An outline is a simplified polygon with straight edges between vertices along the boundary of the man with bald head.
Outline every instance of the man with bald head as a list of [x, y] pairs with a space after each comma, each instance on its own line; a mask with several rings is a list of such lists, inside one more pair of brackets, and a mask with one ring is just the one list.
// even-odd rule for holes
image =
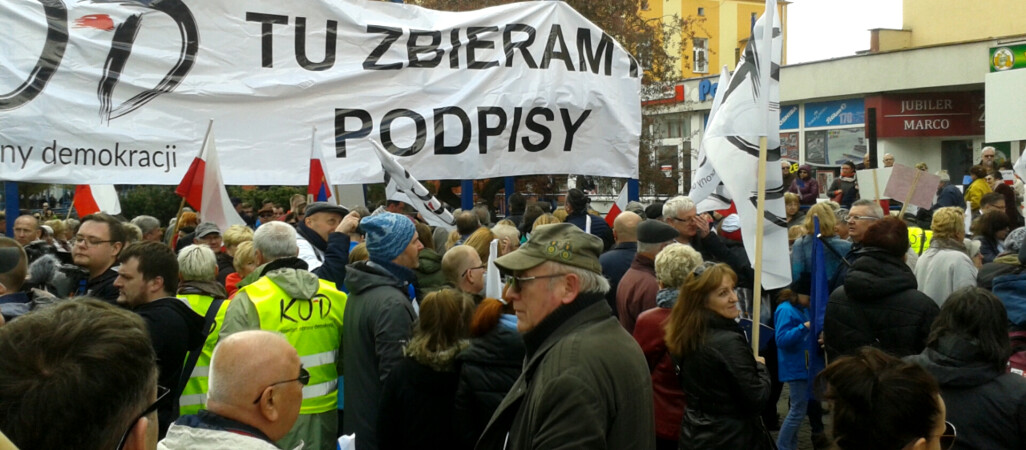
[[606, 299], [612, 309], [614, 316], [617, 316], [616, 297], [617, 288], [621, 278], [629, 269], [637, 251], [637, 226], [642, 221], [642, 217], [635, 213], [626, 210], [615, 217], [613, 224], [613, 233], [615, 244], [611, 249], [600, 256], [600, 262], [603, 274], [609, 281], [611, 288], [606, 294]]
[[14, 238], [23, 248], [41, 237], [41, 226], [39, 219], [32, 215], [25, 214], [18, 217], [14, 223]]
[[278, 449], [275, 443], [286, 435], [298, 418], [303, 396], [302, 389], [309, 381], [309, 374], [301, 364], [298, 353], [282, 335], [268, 331], [253, 330], [239, 332], [222, 339], [214, 349], [210, 367], [207, 409], [179, 418], [170, 429], [165, 439], [159, 443], [158, 449], [260, 449], [273, 450]]
[[446, 252], [441, 261], [441, 270], [448, 283], [459, 290], [472, 295], [475, 299], [475, 303], [479, 303], [485, 287], [484, 276], [487, 266], [481, 262], [480, 256], [475, 248], [468, 245], [456, 245]]

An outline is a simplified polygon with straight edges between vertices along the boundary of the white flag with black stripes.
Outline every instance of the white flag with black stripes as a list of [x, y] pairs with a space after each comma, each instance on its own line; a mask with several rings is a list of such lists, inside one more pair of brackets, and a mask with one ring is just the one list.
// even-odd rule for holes
[[[782, 41], [775, 0], [767, 0], [764, 14], [756, 23], [743, 55], [727, 86], [719, 85], [717, 95], [722, 91], [722, 102], [710, 121], [702, 143], [706, 159], [736, 205], [741, 223], [743, 241], [749, 258], [754, 264], [756, 239], [763, 239], [763, 270], [762, 285], [769, 290], [790, 285], [791, 277], [785, 207], [783, 197], [785, 190], [779, 168], [780, 150], [779, 127], [779, 75]], [[765, 222], [763, 236], [755, 236], [757, 224], [757, 205], [759, 150], [759, 140], [761, 136], [767, 137], [767, 152]]]

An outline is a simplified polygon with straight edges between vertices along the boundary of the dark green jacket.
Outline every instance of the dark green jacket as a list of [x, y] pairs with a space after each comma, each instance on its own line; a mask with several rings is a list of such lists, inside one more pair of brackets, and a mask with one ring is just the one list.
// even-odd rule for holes
[[611, 315], [611, 311], [602, 294], [582, 294], [571, 303], [555, 310], [524, 337], [528, 351], [524, 370], [491, 418], [477, 445], [476, 449], [611, 449], [622, 450], [641, 449], [650, 450], [655, 448], [654, 414], [651, 380], [646, 361], [639, 346]]

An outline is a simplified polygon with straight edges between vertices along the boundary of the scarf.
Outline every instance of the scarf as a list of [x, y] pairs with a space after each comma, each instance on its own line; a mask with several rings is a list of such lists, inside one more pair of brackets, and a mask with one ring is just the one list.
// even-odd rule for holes
[[671, 309], [678, 299], [679, 295], [679, 290], [671, 288], [665, 288], [657, 291], [657, 307]]
[[327, 249], [327, 241], [322, 238], [316, 231], [306, 226], [304, 222], [299, 222], [295, 225], [298, 234], [308, 241], [313, 247], [323, 252]]

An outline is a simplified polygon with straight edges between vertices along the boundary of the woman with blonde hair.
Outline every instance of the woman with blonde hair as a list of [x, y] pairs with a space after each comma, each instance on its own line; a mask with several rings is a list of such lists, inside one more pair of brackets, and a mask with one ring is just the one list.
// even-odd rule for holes
[[[824, 249], [824, 258], [826, 262], [827, 278], [833, 280], [843, 261], [838, 255], [847, 255], [853, 247], [851, 243], [843, 240], [836, 236], [837, 217], [835, 212], [828, 204], [821, 203], [811, 207], [805, 217], [803, 225], [805, 234], [796, 240], [792, 248], [791, 256], [792, 278], [792, 290], [807, 301], [811, 293], [812, 267], [812, 253], [814, 240], [819, 239], [815, 233], [815, 226], [814, 219], [819, 218], [819, 233], [824, 239], [823, 243], [832, 249]], [[827, 299], [810, 299], [814, 301], [821, 301], [825, 305]]]
[[802, 213], [800, 207], [800, 199], [799, 195], [792, 192], [788, 192], [784, 194], [787, 225], [789, 227], [802, 224], [806, 213]]
[[468, 329], [474, 304], [466, 295], [456, 289], [445, 289], [428, 294], [422, 302], [411, 340], [403, 351], [405, 358], [389, 374], [383, 387], [379, 410], [377, 431], [380, 449], [447, 448], [455, 441], [453, 417], [455, 396], [459, 379], [456, 362], [457, 355], [468, 347]]
[[931, 224], [933, 235], [928, 248], [919, 259], [914, 272], [920, 290], [941, 306], [950, 294], [961, 287], [975, 286], [978, 268], [982, 265], [982, 254], [975, 261], [971, 259], [965, 243], [965, 213], [961, 207], [943, 207], [934, 212]]
[[481, 227], [469, 235], [463, 244], [473, 247], [477, 252], [482, 262], [487, 262], [490, 254], [490, 243], [495, 239], [495, 235], [489, 228]]
[[763, 358], [753, 356], [747, 339], [736, 321], [739, 311], [735, 287], [737, 276], [727, 265], [706, 262], [692, 271], [680, 291], [679, 299], [672, 309], [665, 328], [666, 348], [678, 364], [681, 387], [688, 398], [681, 427], [679, 446], [680, 450], [695, 449], [773, 449], [775, 443], [762, 422], [761, 414], [771, 394], [771, 380]]

